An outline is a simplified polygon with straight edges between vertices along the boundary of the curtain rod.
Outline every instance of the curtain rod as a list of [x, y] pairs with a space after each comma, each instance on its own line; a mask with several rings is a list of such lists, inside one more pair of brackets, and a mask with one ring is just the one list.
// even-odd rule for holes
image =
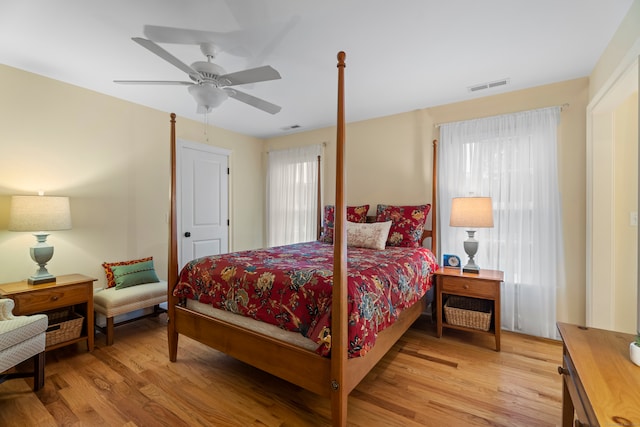
[[266, 153], [291, 149], [308, 147], [316, 145], [320, 145], [324, 148], [326, 148], [328, 142], [324, 141], [323, 142], [314, 144], [310, 144], [298, 146], [289, 147], [274, 149], [263, 151]]
[[[511, 114], [521, 113], [522, 112], [531, 111], [544, 108], [552, 108], [550, 107], [540, 107], [542, 108], [538, 108], [531, 110], [523, 110], [509, 113], [499, 114], [498, 116], [502, 115]], [[568, 103], [564, 103], [555, 107], [559, 107], [561, 112], [565, 109], [569, 107], [571, 105]], [[434, 125], [435, 128], [439, 128], [441, 125], [458, 122], [456, 120], [455, 122], [451, 122], [439, 123]], [[494, 116], [488, 116], [486, 117], [482, 117], [480, 118], [496, 117]], [[474, 119], [468, 119], [471, 120], [476, 120]]]

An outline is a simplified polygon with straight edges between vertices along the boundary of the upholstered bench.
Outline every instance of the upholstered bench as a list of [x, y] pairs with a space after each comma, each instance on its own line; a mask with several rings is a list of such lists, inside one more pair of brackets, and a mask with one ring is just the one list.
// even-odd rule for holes
[[[115, 287], [102, 289], [94, 293], [94, 311], [103, 315], [106, 319], [106, 327], [98, 326], [96, 315], [96, 328], [105, 334], [107, 345], [112, 345], [114, 338], [114, 327], [135, 320], [151, 316], [155, 316], [166, 311], [158, 305], [167, 301], [167, 281], [161, 281], [153, 283], [145, 283], [119, 289]], [[114, 323], [114, 317], [134, 312], [138, 310], [146, 309], [153, 306], [153, 312], [121, 321]]]

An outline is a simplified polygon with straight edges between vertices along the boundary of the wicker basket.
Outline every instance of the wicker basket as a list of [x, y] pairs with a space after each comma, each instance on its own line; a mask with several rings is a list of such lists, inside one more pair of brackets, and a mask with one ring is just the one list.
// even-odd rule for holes
[[486, 331], [488, 331], [490, 327], [492, 312], [492, 305], [490, 301], [481, 299], [467, 297], [453, 296], [448, 297], [447, 301], [444, 306], [444, 309], [446, 322], [452, 325], [459, 326]]
[[60, 310], [46, 313], [49, 320], [49, 325], [46, 332], [46, 347], [53, 346], [53, 345], [80, 337], [84, 317], [70, 310]]

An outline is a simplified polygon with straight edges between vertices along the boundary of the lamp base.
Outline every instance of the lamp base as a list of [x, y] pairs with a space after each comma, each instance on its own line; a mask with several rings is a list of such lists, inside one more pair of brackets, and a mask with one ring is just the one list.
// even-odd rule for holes
[[38, 243], [30, 248], [30, 254], [32, 259], [37, 263], [39, 267], [33, 275], [28, 278], [28, 283], [32, 285], [54, 282], [56, 281], [56, 277], [49, 273], [46, 267], [46, 265], [52, 257], [54, 252], [54, 247], [48, 244], [46, 240], [48, 233], [44, 232], [33, 233]]
[[476, 265], [472, 266], [467, 266], [463, 267], [463, 272], [468, 273], [475, 274], [479, 274], [480, 272], [480, 268]]
[[468, 239], [464, 243], [464, 249], [468, 257], [467, 263], [463, 268], [463, 272], [467, 273], [478, 274], [480, 273], [480, 268], [475, 264], [474, 257], [477, 252], [478, 246], [478, 241], [474, 238], [475, 230], [467, 230], [468, 235]]
[[35, 285], [47, 283], [56, 282], [56, 277], [52, 275], [47, 275], [49, 276], [32, 276], [27, 279], [28, 284], [33, 285]]

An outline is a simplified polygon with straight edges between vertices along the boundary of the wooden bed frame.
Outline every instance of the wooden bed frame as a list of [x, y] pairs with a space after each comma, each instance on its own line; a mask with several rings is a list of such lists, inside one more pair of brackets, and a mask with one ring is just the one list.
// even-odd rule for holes
[[[345, 155], [344, 86], [345, 52], [339, 52], [338, 57], [338, 83], [336, 187], [334, 235], [334, 276], [332, 300], [332, 349], [330, 358], [323, 357], [315, 353], [212, 317], [187, 309], [173, 294], [173, 288], [178, 282], [177, 226], [176, 219], [176, 151], [175, 114], [171, 113], [171, 209], [168, 274], [168, 337], [169, 357], [172, 362], [177, 360], [178, 338], [180, 333], [244, 362], [322, 396], [331, 397], [331, 417], [333, 426], [345, 426], [347, 419], [347, 400], [349, 394], [404, 333], [426, 308], [424, 299], [405, 310], [394, 324], [379, 333], [374, 347], [364, 357], [348, 358], [346, 244]], [[437, 144], [435, 140], [433, 145], [432, 230], [436, 230], [436, 170]], [[431, 237], [432, 249], [435, 255], [436, 243], [435, 233], [428, 230], [425, 237]]]

